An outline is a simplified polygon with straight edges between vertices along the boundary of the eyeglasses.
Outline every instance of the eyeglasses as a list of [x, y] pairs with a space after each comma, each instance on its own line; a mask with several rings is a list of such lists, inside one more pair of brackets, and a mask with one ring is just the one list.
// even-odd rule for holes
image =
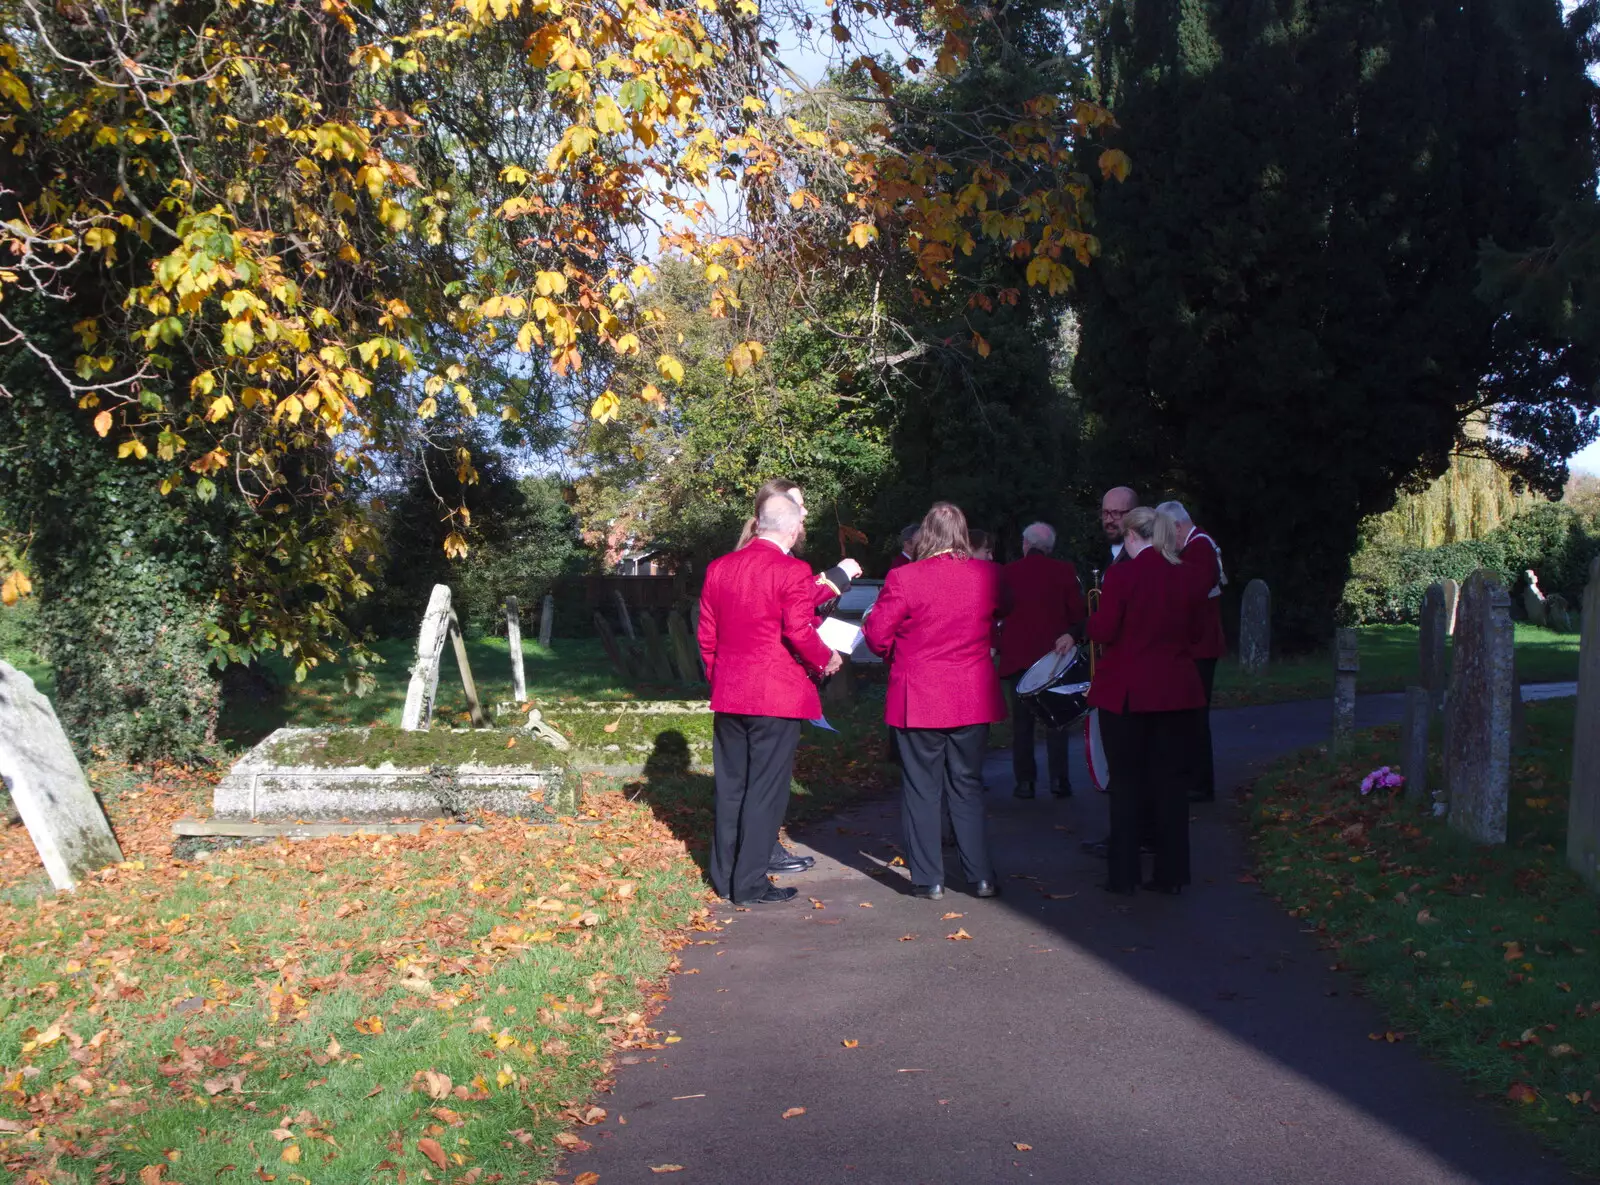
[[1122, 518], [1129, 510], [1102, 507], [1100, 512], [1101, 517]]

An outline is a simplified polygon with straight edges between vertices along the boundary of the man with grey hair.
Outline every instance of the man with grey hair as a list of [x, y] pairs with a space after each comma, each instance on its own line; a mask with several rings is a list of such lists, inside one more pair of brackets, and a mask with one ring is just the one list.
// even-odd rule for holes
[[1167, 501], [1157, 506], [1158, 512], [1168, 515], [1176, 525], [1181, 560], [1185, 570], [1191, 572], [1198, 590], [1203, 588], [1206, 596], [1198, 602], [1197, 616], [1192, 629], [1192, 653], [1205, 692], [1206, 708], [1196, 715], [1196, 734], [1188, 748], [1186, 766], [1189, 773], [1189, 797], [1192, 802], [1209, 802], [1215, 799], [1214, 754], [1209, 715], [1217, 663], [1226, 650], [1221, 617], [1221, 590], [1226, 581], [1219, 547], [1211, 536], [1197, 527], [1183, 502]]
[[708, 865], [708, 876], [716, 893], [738, 905], [777, 903], [794, 898], [796, 889], [771, 885], [767, 868], [787, 804], [801, 722], [823, 715], [814, 675], [834, 673], [842, 661], [822, 640], [815, 627], [815, 585], [810, 566], [791, 554], [803, 531], [800, 506], [787, 497], [769, 497], [758, 510], [756, 537], [747, 545], [708, 564], [700, 600], [699, 647], [711, 689], [715, 799], [714, 835]]
[[[1057, 532], [1047, 523], [1034, 522], [1022, 531], [1022, 557], [1002, 567], [1002, 584], [1011, 607], [1000, 628], [999, 673], [1010, 687], [1012, 704], [1014, 795], [1027, 800], [1036, 797], [1035, 714], [1029, 702], [1015, 695], [1016, 681], [1033, 663], [1052, 651], [1059, 636], [1069, 632], [1079, 637], [1087, 612], [1074, 565], [1052, 557]], [[1047, 770], [1055, 797], [1071, 795], [1066, 731], [1046, 729]]]

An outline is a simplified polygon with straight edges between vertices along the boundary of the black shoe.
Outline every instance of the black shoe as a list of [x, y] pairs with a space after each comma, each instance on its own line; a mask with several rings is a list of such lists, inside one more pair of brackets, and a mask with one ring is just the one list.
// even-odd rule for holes
[[914, 885], [912, 891], [912, 897], [930, 900], [941, 900], [945, 894], [942, 884], [934, 884], [926, 886]]
[[1067, 798], [1072, 797], [1073, 791], [1069, 782], [1062, 780], [1055, 783], [1052, 788], [1052, 795], [1057, 798]]
[[1092, 841], [1085, 840], [1080, 843], [1080, 848], [1083, 852], [1103, 858], [1108, 855], [1108, 838]]
[[768, 872], [772, 874], [792, 874], [810, 870], [815, 864], [814, 858], [791, 855], [785, 859], [779, 860], [775, 859], [769, 862]]
[[738, 906], [748, 907], [754, 905], [786, 902], [794, 898], [797, 894], [797, 890], [792, 887], [779, 887], [769, 885], [763, 894], [757, 897], [746, 900], [737, 900], [732, 903]]
[[980, 880], [973, 885], [973, 895], [978, 898], [991, 898], [1000, 895], [999, 885], [995, 881], [987, 880]]
[[1104, 891], [1118, 895], [1127, 896], [1132, 896], [1136, 893], [1134, 887], [1118, 887], [1108, 883], [1101, 883], [1098, 887]]
[[1143, 890], [1168, 895], [1181, 895], [1183, 885], [1169, 885], [1151, 880], [1143, 882], [1139, 887]]
[[1014, 797], [1021, 799], [1034, 799], [1036, 795], [1034, 782], [1029, 781], [1017, 783], [1014, 790]]

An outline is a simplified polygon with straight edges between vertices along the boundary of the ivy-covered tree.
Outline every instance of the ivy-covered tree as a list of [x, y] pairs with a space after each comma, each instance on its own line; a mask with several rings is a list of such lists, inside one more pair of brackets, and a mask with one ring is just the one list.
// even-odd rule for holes
[[1559, 489], [1561, 460], [1538, 446], [1541, 422], [1583, 420], [1594, 404], [1570, 386], [1497, 385], [1493, 378], [1537, 347], [1539, 333], [1477, 294], [1480, 245], [1489, 239], [1509, 250], [1549, 241], [1556, 193], [1594, 189], [1595, 139], [1581, 57], [1555, 0], [1470, 0], [1466, 3], [1273, 0], [1234, 6], [1191, 0], [1119, 0], [1108, 7], [1099, 81], [1120, 122], [1116, 141], [1135, 162], [1129, 183], [1104, 194], [1096, 211], [1102, 254], [1086, 275], [1082, 343], [1074, 376], [1093, 430], [1090, 451], [1102, 479], [1182, 494], [1223, 543], [1236, 588], [1257, 575], [1273, 585], [1277, 634], [1293, 647], [1325, 643], [1362, 518], [1387, 508], [1400, 488], [1441, 474], [1467, 417], [1487, 407], [1502, 442], [1556, 462], [1547, 477]]

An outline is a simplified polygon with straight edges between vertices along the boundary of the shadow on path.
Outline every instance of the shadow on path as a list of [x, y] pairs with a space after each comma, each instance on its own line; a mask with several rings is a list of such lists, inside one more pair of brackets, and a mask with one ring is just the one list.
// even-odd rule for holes
[[[956, 889], [936, 904], [897, 892], [898, 802], [873, 802], [797, 834], [819, 859], [792, 905], [745, 911], [719, 907], [727, 931], [686, 949], [671, 1003], [657, 1022], [682, 1042], [624, 1057], [605, 1123], [584, 1133], [595, 1148], [572, 1158], [566, 1173], [598, 1172], [601, 1185], [657, 1180], [652, 1166], [684, 1165], [671, 1181], [813, 1185], [840, 1181], [893, 1182], [1252, 1183], [1568, 1182], [1575, 1178], [1411, 1045], [1369, 1040], [1382, 1020], [1300, 927], [1244, 877], [1248, 859], [1231, 803], [1195, 808], [1195, 886], [1185, 897], [1112, 898], [1095, 888], [1103, 867], [1077, 847], [1105, 827], [1105, 799], [1083, 789], [1066, 801], [1012, 799], [1008, 754], [989, 757], [991, 842], [1006, 895], [981, 902]], [[1216, 713], [1219, 786], [1239, 786], [1270, 758], [1326, 738], [1330, 705], [1316, 701]], [[1368, 696], [1359, 703], [1363, 727], [1399, 718], [1401, 696]]]

